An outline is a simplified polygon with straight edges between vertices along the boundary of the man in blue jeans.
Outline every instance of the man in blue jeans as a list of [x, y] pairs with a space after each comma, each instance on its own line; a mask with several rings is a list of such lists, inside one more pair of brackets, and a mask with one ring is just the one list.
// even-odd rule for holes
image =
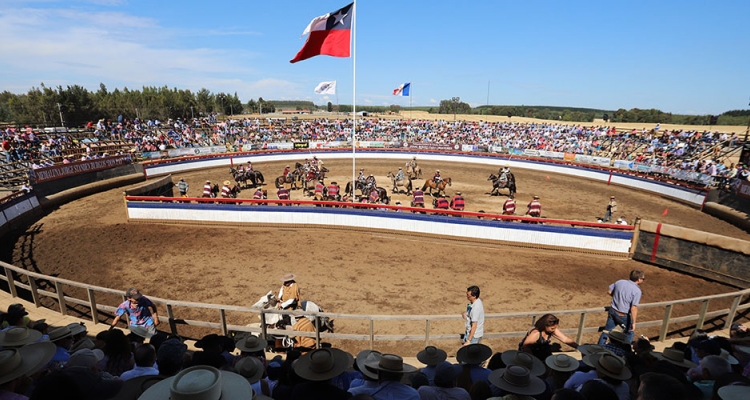
[[642, 293], [639, 286], [645, 280], [645, 275], [643, 271], [639, 270], [631, 270], [629, 280], [619, 280], [608, 287], [608, 294], [612, 297], [612, 301], [608, 311], [608, 318], [604, 330], [599, 339], [598, 344], [603, 345], [607, 342], [608, 334], [606, 333], [612, 330], [617, 326], [622, 327], [625, 334], [625, 343], [631, 343], [633, 338], [637, 319], [638, 306]]
[[470, 286], [467, 290], [467, 299], [470, 303], [467, 307], [467, 311], [463, 312], [462, 316], [465, 320], [466, 331], [463, 340], [463, 346], [480, 343], [483, 335], [485, 314], [482, 300], [479, 299], [480, 293], [480, 289], [476, 286]]

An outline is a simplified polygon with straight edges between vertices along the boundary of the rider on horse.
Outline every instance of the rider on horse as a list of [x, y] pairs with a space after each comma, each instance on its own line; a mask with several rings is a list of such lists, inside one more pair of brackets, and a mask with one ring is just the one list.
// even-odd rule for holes
[[508, 174], [510, 173], [510, 170], [508, 165], [506, 165], [498, 171], [498, 176], [502, 183], [503, 182], [507, 182], [508, 178]]
[[317, 156], [314, 156], [312, 161], [311, 162], [311, 166], [317, 169], [322, 166], [323, 162], [317, 159]]
[[417, 165], [416, 156], [413, 157], [413, 158], [407, 165], [412, 168], [413, 171], [416, 171]]
[[246, 172], [254, 172], [252, 164], [249, 160], [247, 164]]
[[365, 182], [368, 188], [372, 188], [372, 189], [376, 188], [376, 181], [374, 176], [372, 175], [374, 174], [369, 174], [369, 175]]
[[402, 168], [399, 167], [396, 175], [395, 178], [396, 181], [401, 181], [405, 180], [404, 172], [403, 172]]
[[442, 179], [440, 175], [440, 170], [436, 170], [436, 171], [432, 179], [436, 186], [437, 185], [442, 181]]
[[286, 166], [283, 173], [284, 178], [287, 178], [291, 171], [290, 172], [290, 167], [291, 166], [287, 165]]
[[205, 198], [211, 198], [212, 196], [212, 189], [211, 182], [208, 180], [207, 180], [203, 188], [203, 193], [202, 197]]
[[366, 183], [367, 178], [364, 173], [364, 168], [361, 168], [358, 175], [357, 180], [358, 181], [362, 183]]

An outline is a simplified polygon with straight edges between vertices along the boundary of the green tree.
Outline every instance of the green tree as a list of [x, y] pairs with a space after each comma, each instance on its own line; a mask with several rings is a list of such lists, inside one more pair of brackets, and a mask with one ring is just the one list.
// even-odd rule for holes
[[329, 101], [327, 104], [327, 110], [328, 112], [332, 112], [333, 110], [333, 106], [332, 102]]

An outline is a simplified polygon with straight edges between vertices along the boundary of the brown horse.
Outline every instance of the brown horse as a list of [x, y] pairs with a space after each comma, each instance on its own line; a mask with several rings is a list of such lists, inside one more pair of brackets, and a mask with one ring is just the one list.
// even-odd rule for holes
[[422, 188], [423, 191], [429, 188], [429, 194], [434, 195], [432, 191], [435, 189], [437, 190], [436, 194], [438, 195], [442, 192], [444, 195], [446, 186], [452, 186], [452, 181], [450, 177], [443, 179], [438, 185], [431, 179], [426, 181]]

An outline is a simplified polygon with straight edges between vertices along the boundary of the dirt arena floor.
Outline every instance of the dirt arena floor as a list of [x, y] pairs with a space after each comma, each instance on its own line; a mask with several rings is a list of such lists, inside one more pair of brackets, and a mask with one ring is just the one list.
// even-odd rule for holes
[[[46, 274], [120, 290], [135, 285], [148, 295], [179, 300], [248, 306], [270, 290], [278, 291], [283, 273], [295, 272], [304, 298], [315, 301], [327, 311], [339, 313], [400, 315], [413, 314], [459, 314], [466, 306], [465, 290], [469, 285], [479, 284], [487, 313], [599, 307], [608, 304], [607, 285], [626, 276], [632, 268], [646, 270], [643, 303], [728, 292], [733, 288], [625, 259], [564, 252], [481, 245], [396, 234], [274, 228], [161, 225], [128, 222], [122, 196], [122, 187], [70, 202], [46, 216], [13, 243], [7, 243], [4, 258], [13, 264]], [[750, 235], [732, 225], [674, 201], [620, 187], [515, 168], [520, 213], [534, 194], [540, 195], [545, 217], [591, 221], [602, 215], [610, 195], [616, 195], [620, 213], [630, 221], [637, 217], [658, 221], [667, 207], [669, 211], [663, 222], [749, 240]], [[454, 182], [448, 193], [463, 192], [469, 210], [500, 211], [505, 196], [490, 197], [487, 176], [497, 168], [453, 163], [419, 162], [424, 172], [430, 176], [437, 168]], [[205, 180], [220, 182], [231, 178], [226, 167], [177, 174], [190, 183], [190, 194], [198, 196]], [[376, 334], [421, 334], [425, 323], [396, 322], [375, 322]], [[376, 176], [379, 186], [392, 187], [385, 174], [404, 164], [395, 161], [363, 161], [357, 164]], [[328, 160], [329, 177], [344, 186], [351, 176], [351, 161]], [[425, 344], [419, 341], [396, 341], [376, 344], [380, 350], [412, 355]], [[255, 164], [265, 175], [270, 198], [276, 198], [272, 180], [282, 172], [285, 163]], [[464, 330], [461, 320], [432, 322], [431, 334], [459, 334]], [[487, 330], [525, 330], [531, 320], [487, 321]], [[337, 332], [367, 334], [367, 324], [354, 320], [337, 319]], [[367, 346], [366, 342], [338, 342], [333, 343], [354, 353]], [[518, 339], [487, 342], [497, 350], [513, 348]], [[195, 312], [188, 317], [218, 321], [218, 312]], [[659, 319], [664, 310], [644, 311], [639, 319]], [[563, 317], [563, 328], [574, 328], [578, 322], [578, 317]], [[436, 343], [447, 349], [458, 348], [457, 340]], [[252, 322], [230, 314], [230, 323], [244, 324]], [[602, 312], [600, 320], [588, 320], [587, 327], [603, 323], [606, 315]], [[408, 205], [409, 197], [402, 194], [393, 197]], [[243, 198], [251, 198], [253, 189], [241, 192]], [[292, 199], [302, 199], [301, 191], [293, 191]], [[652, 336], [659, 332], [655, 329], [642, 332]]]

